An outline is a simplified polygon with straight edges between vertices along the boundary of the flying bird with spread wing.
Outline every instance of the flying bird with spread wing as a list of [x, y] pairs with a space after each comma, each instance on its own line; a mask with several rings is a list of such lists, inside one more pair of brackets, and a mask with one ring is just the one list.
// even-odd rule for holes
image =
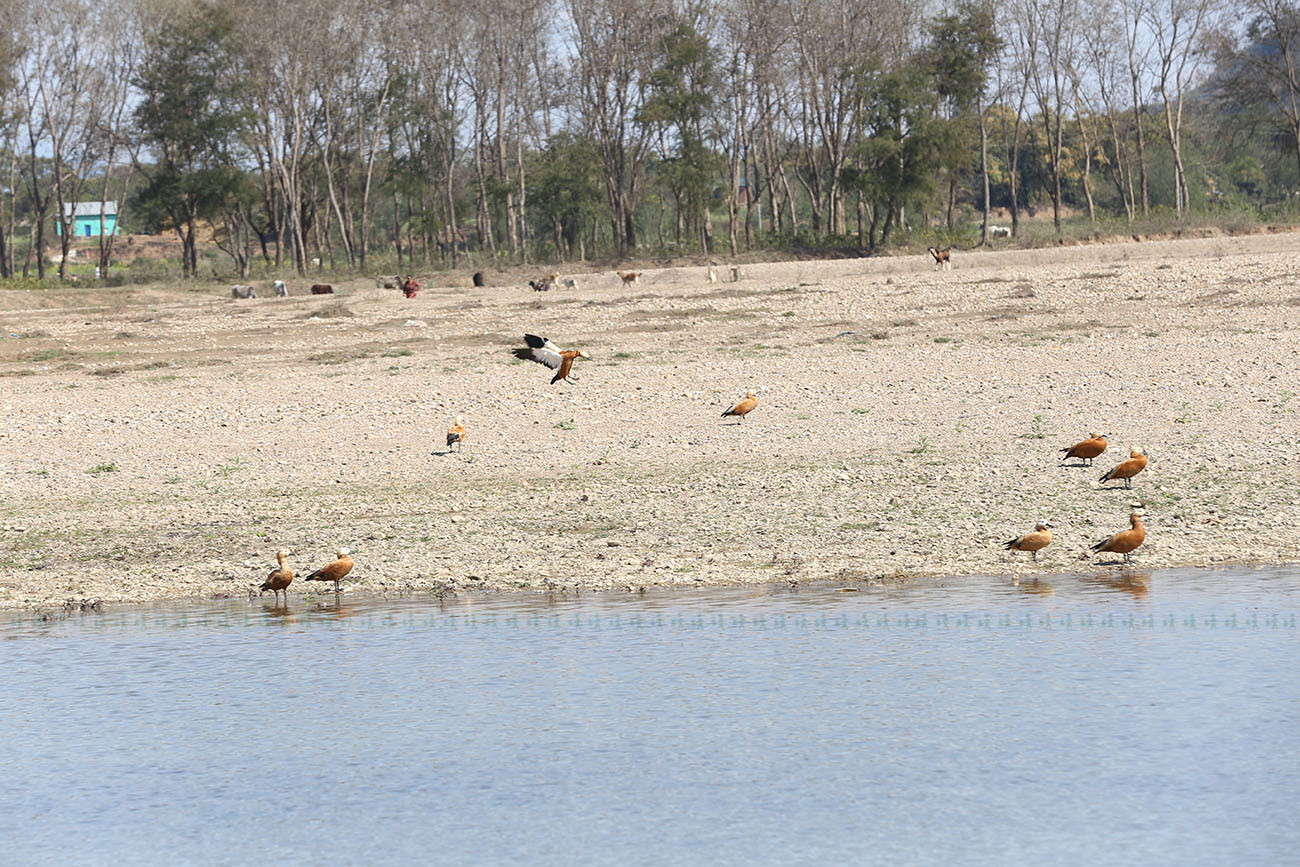
[[557, 371], [551, 381], [551, 385], [561, 380], [569, 381], [578, 379], [577, 375], [572, 373], [572, 368], [576, 358], [591, 359], [590, 355], [581, 350], [565, 350], [552, 343], [549, 339], [526, 333], [524, 337], [527, 347], [517, 348], [512, 351], [516, 358], [537, 362]]

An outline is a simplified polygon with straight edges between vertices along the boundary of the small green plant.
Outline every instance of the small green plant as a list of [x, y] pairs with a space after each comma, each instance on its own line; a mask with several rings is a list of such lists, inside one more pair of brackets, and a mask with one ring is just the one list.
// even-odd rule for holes
[[1182, 401], [1180, 407], [1182, 411], [1178, 416], [1173, 419], [1173, 422], [1177, 424], [1189, 424], [1193, 419], [1194, 415], [1190, 407], [1190, 401]]
[[634, 449], [638, 449], [641, 445], [641, 440], [634, 440], [629, 443], [629, 448]]
[[1273, 405], [1275, 411], [1282, 412], [1289, 411], [1289, 405], [1294, 395], [1290, 390], [1283, 390]]
[[1158, 337], [1161, 332], [1153, 330], [1143, 331], [1143, 336], [1147, 337], [1152, 338]]
[[164, 478], [164, 483], [170, 485], [175, 484], [179, 484], [182, 480], [180, 476], [171, 475]]
[[806, 414], [797, 414], [796, 417], [797, 420], [808, 420], [812, 417]]
[[955, 338], [943, 336], [939, 337], [935, 337], [933, 341], [937, 344], [944, 344], [953, 343], [957, 342]]
[[1040, 413], [1033, 415], [1033, 420], [1030, 432], [1022, 435], [1023, 438], [1038, 439], [1044, 439], [1046, 435], [1043, 425], [1044, 416]]
[[49, 470], [46, 468], [38, 468], [40, 469], [32, 470], [28, 471], [28, 474], [41, 477], [45, 477], [49, 476]]
[[624, 351], [620, 351], [613, 354], [612, 358], [619, 360], [625, 360], [634, 358], [635, 354]]
[[88, 469], [85, 472], [92, 475], [99, 475], [116, 472], [120, 469], [116, 462], [102, 462]]
[[850, 410], [855, 414], [867, 414], [871, 411], [869, 408], [861, 407], [854, 407]]
[[924, 454], [929, 452], [931, 448], [931, 442], [927, 435], [920, 435], [916, 445], [908, 451], [913, 454]]
[[555, 428], [566, 430], [572, 430], [576, 429], [576, 425], [574, 421], [570, 420], [562, 420], [554, 425]]
[[955, 428], [955, 432], [959, 434], [964, 432], [967, 428], [967, 426], [964, 419], [959, 419], [956, 423]]
[[225, 463], [219, 464], [216, 469], [217, 475], [222, 478], [228, 478], [236, 472], [246, 468], [246, 459], [242, 456], [234, 456]]
[[383, 353], [382, 357], [388, 358], [405, 357], [410, 356], [414, 354], [412, 350], [404, 348], [389, 350]]

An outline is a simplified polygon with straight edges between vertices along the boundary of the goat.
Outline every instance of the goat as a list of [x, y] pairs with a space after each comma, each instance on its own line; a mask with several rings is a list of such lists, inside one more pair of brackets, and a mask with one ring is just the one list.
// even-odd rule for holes
[[278, 280], [273, 281], [273, 288], [274, 292], [277, 297], [288, 297], [288, 292], [287, 287], [283, 280]]
[[542, 276], [535, 281], [530, 279], [529, 284], [534, 291], [540, 292], [548, 291], [555, 286], [556, 274]]
[[632, 272], [616, 271], [616, 273], [622, 280], [625, 285], [631, 285], [639, 283], [640, 272]]
[[236, 285], [232, 287], [232, 298], [237, 299], [255, 299], [257, 296], [255, 288], [250, 285]]
[[1003, 237], [1010, 237], [1011, 231], [1009, 227], [999, 226], [991, 224], [987, 227], [989, 236], [994, 238]]
[[313, 284], [310, 290], [312, 295], [319, 295], [334, 294], [334, 289], [332, 285], [328, 284]]
[[486, 285], [484, 276], [482, 272], [476, 272], [473, 276], [473, 286], [478, 287], [483, 287]]
[[716, 283], [718, 279], [718, 275], [716, 269], [711, 264], [707, 270], [707, 282], [711, 284]]
[[731, 282], [738, 282], [742, 277], [742, 272], [740, 267], [734, 265], [730, 267]]
[[381, 275], [376, 277], [377, 288], [388, 289], [400, 289], [400, 283], [398, 275]]
[[579, 288], [577, 279], [574, 277], [565, 277], [560, 280], [560, 284], [566, 288], [576, 290]]
[[941, 268], [946, 271], [951, 269], [951, 247], [945, 248], [941, 250], [935, 247], [929, 247], [928, 251], [934, 259], [936, 268]]

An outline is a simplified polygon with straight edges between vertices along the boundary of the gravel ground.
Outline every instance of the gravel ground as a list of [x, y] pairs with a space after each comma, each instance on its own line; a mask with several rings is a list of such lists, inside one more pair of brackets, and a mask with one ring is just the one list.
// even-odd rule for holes
[[[625, 287], [613, 273], [577, 273], [580, 287], [539, 294], [520, 286], [427, 288], [414, 301], [359, 281], [334, 296], [232, 301], [226, 288], [0, 291], [0, 607], [45, 606], [80, 597], [122, 601], [243, 595], [262, 581], [282, 546], [301, 575], [347, 545], [358, 562], [348, 592], [458, 591], [473, 588], [541, 591], [824, 579], [867, 580], [977, 573], [1024, 576], [1107, 566], [1113, 557], [1088, 558], [1086, 545], [1126, 527], [1130, 503], [1145, 505], [1148, 539], [1134, 556], [1139, 567], [1300, 561], [1300, 284], [1300, 235], [1284, 234], [1006, 252], [955, 252], [952, 272], [935, 272], [927, 256], [746, 265], [738, 282], [707, 284], [704, 267], [645, 271], [639, 285]], [[510, 357], [526, 330], [594, 355], [577, 363], [578, 383], [549, 385], [550, 371]], [[1111, 434], [1111, 448], [1089, 469], [1058, 466], [1059, 450], [1095, 431]], [[1131, 490], [1102, 488], [1097, 478], [1137, 445], [1152, 459]], [[1045, 518], [1057, 538], [1035, 563], [1000, 546]], [[464, 454], [445, 454], [445, 429], [459, 413], [470, 432]], [[760, 403], [741, 425], [719, 415], [752, 388]], [[323, 590], [295, 581], [291, 595]]]

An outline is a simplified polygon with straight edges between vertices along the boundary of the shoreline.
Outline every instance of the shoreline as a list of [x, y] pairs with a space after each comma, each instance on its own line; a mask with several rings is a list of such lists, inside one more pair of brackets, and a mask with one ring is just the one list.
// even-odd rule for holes
[[[358, 279], [333, 296], [237, 301], [210, 291], [165, 288], [0, 293], [0, 609], [40, 609], [87, 597], [111, 603], [241, 596], [265, 578], [282, 546], [299, 576], [351, 547], [363, 593], [742, 585], [774, 581], [1070, 572], [1093, 567], [1077, 557], [1092, 543], [1126, 527], [1130, 504], [1144, 504], [1148, 534], [1137, 569], [1300, 563], [1300, 398], [1292, 395], [1300, 368], [1300, 235], [1258, 234], [1186, 240], [989, 252], [955, 258], [952, 272], [935, 272], [922, 256], [745, 264], [740, 282], [707, 284], [703, 267], [645, 270], [639, 285], [624, 287], [614, 274], [580, 274], [578, 290], [430, 286], [412, 301]], [[548, 386], [548, 370], [510, 358], [526, 331], [594, 355], [577, 363], [579, 383]], [[1056, 540], [1038, 565], [1010, 560], [999, 543], [1029, 531], [1040, 518], [1055, 524]], [[1084, 472], [1057, 466], [1058, 451], [1098, 429], [1111, 434], [1111, 448]], [[1152, 459], [1131, 490], [1099, 488], [1097, 478], [1137, 446]], [[464, 455], [442, 454], [446, 427], [461, 414], [470, 433]], [[742, 425], [718, 417], [750, 389], [760, 404]]]
[[1059, 569], [1048, 572], [1004, 573], [995, 572], [960, 575], [921, 575], [843, 578], [811, 576], [797, 581], [771, 579], [730, 583], [651, 585], [629, 589], [612, 585], [550, 590], [468, 585], [452, 592], [412, 587], [399, 590], [345, 590], [337, 598], [332, 590], [296, 594], [291, 604], [273, 601], [272, 596], [240, 595], [205, 597], [170, 597], [123, 601], [69, 599], [62, 605], [31, 607], [0, 607], [0, 626], [23, 622], [24, 615], [31, 615], [32, 622], [51, 623], [72, 619], [76, 615], [142, 614], [174, 607], [195, 607], [210, 603], [248, 602], [267, 612], [312, 613], [359, 605], [368, 606], [392, 602], [437, 603], [473, 607], [500, 599], [530, 602], [575, 602], [592, 594], [606, 599], [660, 598], [664, 595], [754, 590], [796, 594], [806, 591], [830, 590], [849, 593], [949, 582], [955, 584], [980, 580], [1015, 587], [1030, 595], [1053, 595], [1055, 578], [1100, 582], [1139, 597], [1150, 591], [1150, 583], [1171, 574], [1210, 573], [1223, 571], [1246, 572], [1300, 568], [1300, 563], [1223, 562], [1212, 565], [1173, 565], [1147, 569], [1136, 563], [1124, 568], [1113, 564]]

